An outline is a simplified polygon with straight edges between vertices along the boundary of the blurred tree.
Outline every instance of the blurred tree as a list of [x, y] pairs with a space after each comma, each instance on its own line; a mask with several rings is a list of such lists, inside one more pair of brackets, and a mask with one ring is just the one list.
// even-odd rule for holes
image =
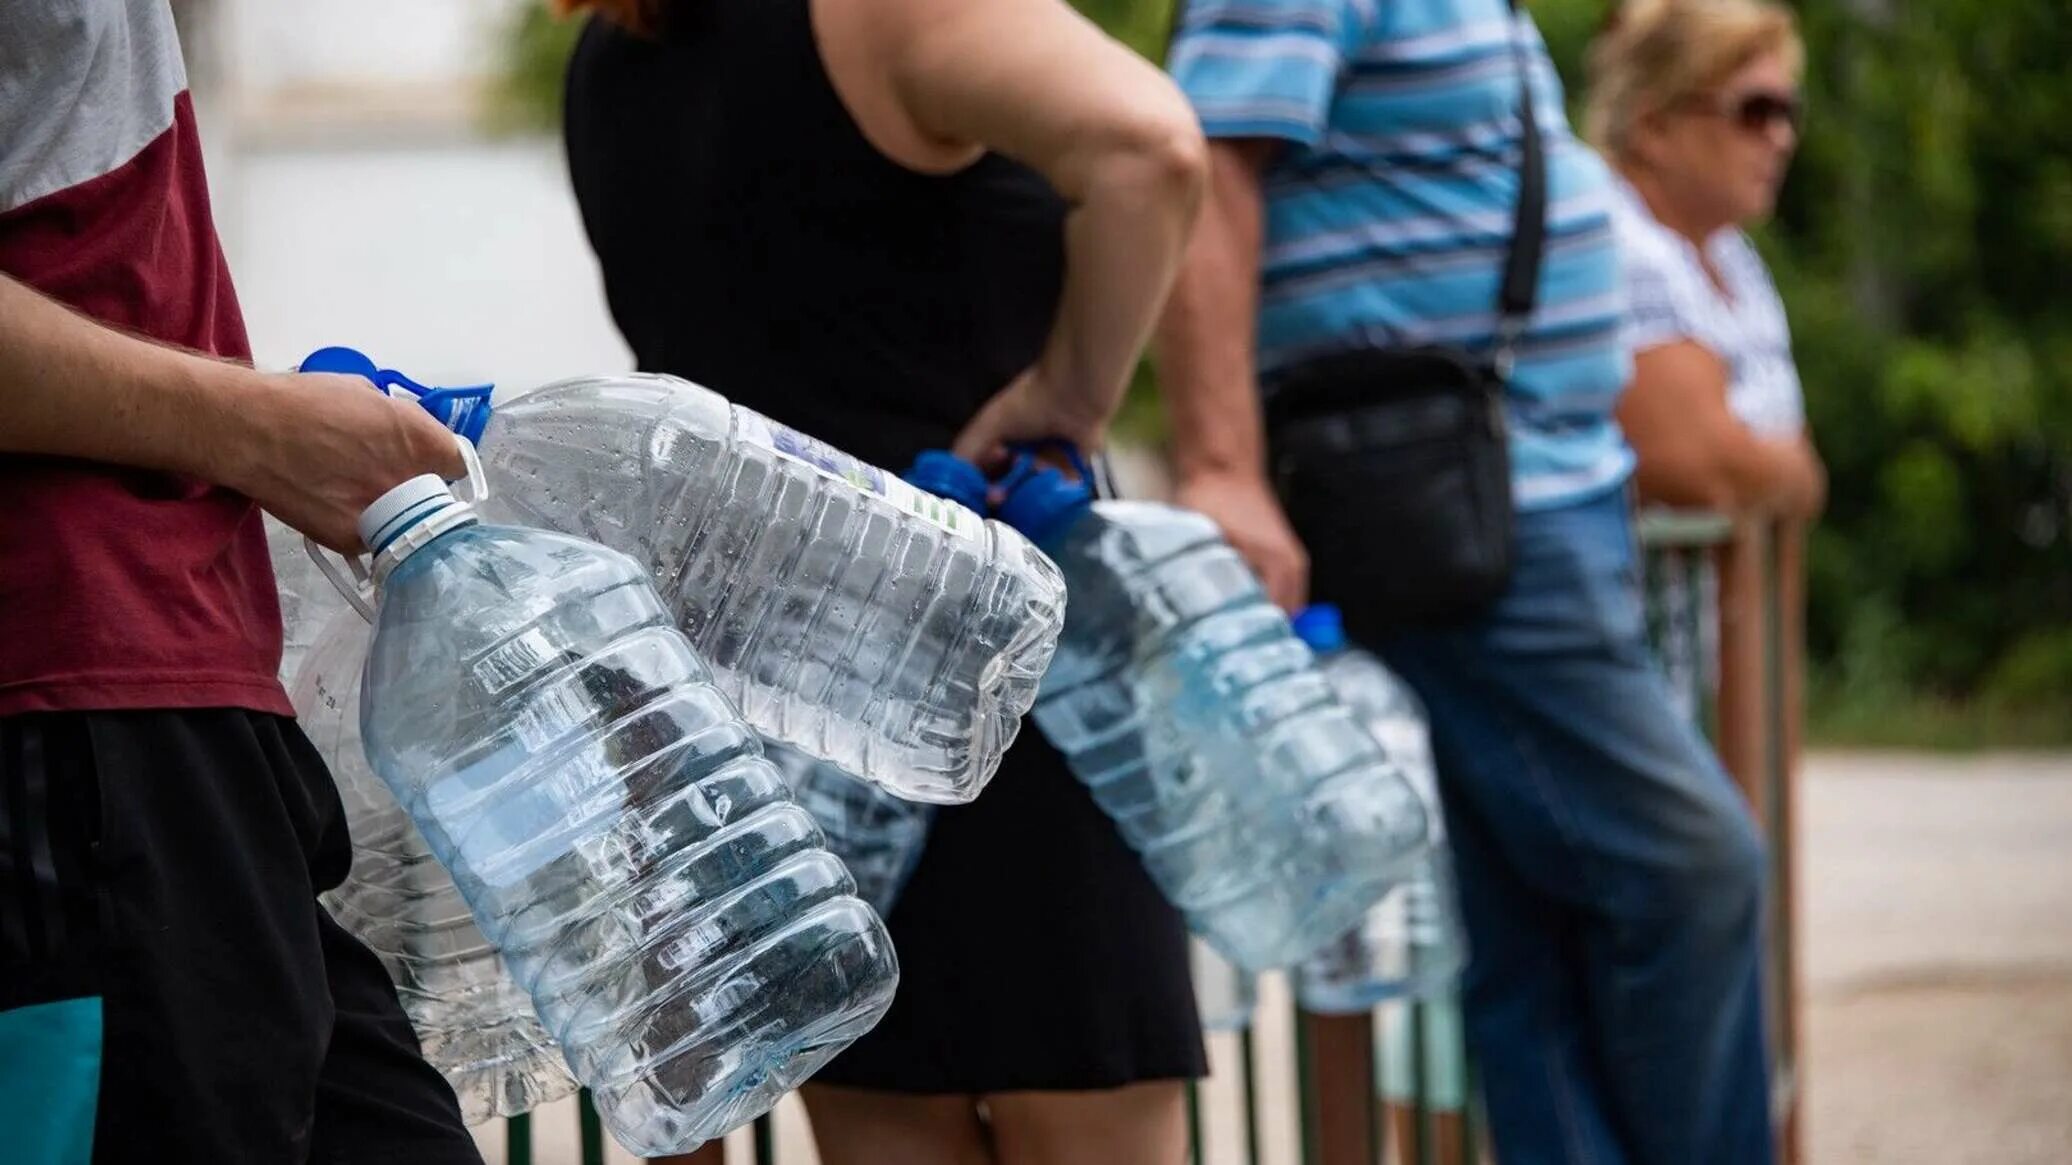
[[582, 19], [559, 20], [549, 13], [544, 0], [515, 0], [502, 30], [502, 69], [490, 96], [489, 117], [492, 128], [508, 131], [558, 130], [561, 114], [561, 99], [567, 62], [583, 23]]
[[[1808, 45], [1809, 124], [1776, 221], [1758, 233], [1790, 311], [1812, 427], [1830, 465], [1832, 501], [1812, 551], [1810, 643], [1826, 692], [1885, 706], [1918, 694], [2037, 712], [2072, 737], [2072, 290], [2072, 28], [2063, 0], [1804, 0], [1798, 6]], [[570, 30], [528, 3], [513, 21], [506, 107], [518, 124], [552, 125]], [[1607, 11], [1607, 0], [1529, 0], [1573, 97], [1580, 94], [1582, 50]], [[1076, 0], [1087, 15], [1148, 57], [1161, 57], [1173, 0]], [[1141, 375], [1123, 431], [1155, 440], [1158, 414]]]

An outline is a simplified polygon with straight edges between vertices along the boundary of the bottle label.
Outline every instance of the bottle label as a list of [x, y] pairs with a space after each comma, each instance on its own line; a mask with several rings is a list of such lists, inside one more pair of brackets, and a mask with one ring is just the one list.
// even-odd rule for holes
[[860, 460], [816, 438], [737, 406], [741, 437], [859, 491], [880, 497], [900, 510], [956, 536], [975, 539], [981, 536], [982, 518], [960, 505], [917, 488], [900, 478]]

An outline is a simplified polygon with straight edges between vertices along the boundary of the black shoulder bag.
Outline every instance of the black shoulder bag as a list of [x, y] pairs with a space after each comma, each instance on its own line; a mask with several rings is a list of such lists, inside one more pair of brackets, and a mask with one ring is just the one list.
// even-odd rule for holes
[[1517, 4], [1512, 0], [1512, 49], [1520, 80], [1521, 160], [1514, 227], [1497, 303], [1496, 342], [1487, 357], [1452, 347], [1350, 350], [1311, 358], [1269, 377], [1265, 386], [1271, 473], [1282, 504], [1312, 558], [1312, 590], [1318, 599], [1339, 603], [1357, 630], [1462, 622], [1483, 610], [1503, 592], [1511, 570], [1513, 521], [1505, 396], [1515, 352], [1534, 308], [1545, 235], [1547, 177], [1526, 54], [1515, 27]]

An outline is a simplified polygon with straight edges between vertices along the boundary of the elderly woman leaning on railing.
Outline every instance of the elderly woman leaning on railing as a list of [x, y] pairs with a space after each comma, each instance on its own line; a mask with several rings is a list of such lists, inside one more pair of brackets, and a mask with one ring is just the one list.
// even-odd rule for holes
[[1729, 0], [1697, 6], [1644, 0], [1623, 5], [1590, 49], [1587, 132], [1621, 177], [1614, 212], [1630, 306], [1627, 336], [1634, 352], [1634, 376], [1617, 415], [1639, 458], [1636, 483], [1645, 502], [1734, 513], [1767, 512], [1799, 522], [1817, 515], [1824, 501], [1825, 472], [1805, 432], [1803, 404], [1783, 304], [1743, 226], [1768, 216], [1798, 139], [1801, 48], [1789, 10], [1762, 0]]
[[[1621, 178], [1614, 212], [1629, 303], [1627, 338], [1634, 354], [1633, 377], [1617, 416], [1638, 458], [1636, 484], [1642, 505], [1707, 510], [1734, 516], [1746, 529], [1722, 556], [1719, 578], [1670, 563], [1651, 589], [1657, 618], [1710, 627], [1719, 587], [1765, 585], [1787, 641], [1796, 643], [1801, 611], [1805, 528], [1825, 506], [1826, 474], [1809, 436], [1784, 305], [1744, 227], [1768, 217], [1800, 137], [1803, 48], [1790, 10], [1768, 0], [1719, 0], [1704, 4], [1625, 0], [1589, 48], [1585, 131]], [[1774, 676], [1780, 738], [1796, 749], [1800, 699], [1795, 665]], [[1702, 653], [1673, 633], [1658, 643], [1674, 679], [1684, 680]], [[1737, 741], [1718, 742], [1731, 768]]]

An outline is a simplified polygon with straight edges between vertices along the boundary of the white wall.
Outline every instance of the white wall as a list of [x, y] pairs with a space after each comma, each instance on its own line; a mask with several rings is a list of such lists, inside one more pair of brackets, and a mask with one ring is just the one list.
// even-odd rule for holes
[[286, 84], [433, 83], [485, 73], [491, 67], [495, 29], [517, 0], [219, 0], [237, 85], [248, 92], [263, 92]]
[[[467, 118], [425, 121], [410, 97], [394, 106], [380, 96], [465, 90], [493, 67], [497, 30], [517, 5], [544, 0], [215, 0], [203, 22], [222, 98], [204, 102], [204, 132], [217, 218], [260, 364], [288, 368], [314, 347], [341, 343], [361, 347], [381, 362], [428, 383], [495, 382], [515, 389], [582, 372], [623, 369], [631, 362], [609, 321], [556, 143], [548, 139], [483, 140]], [[283, 105], [270, 96], [284, 88], [300, 95]], [[352, 130], [337, 133], [342, 109]]]
[[440, 147], [234, 150], [213, 180], [223, 190], [221, 231], [260, 364], [288, 368], [315, 347], [347, 343], [425, 383], [494, 382], [508, 388], [530, 387], [568, 374], [629, 368], [631, 359], [608, 319], [594, 262], [581, 231], [557, 142], [529, 139], [512, 142], [459, 141]]

